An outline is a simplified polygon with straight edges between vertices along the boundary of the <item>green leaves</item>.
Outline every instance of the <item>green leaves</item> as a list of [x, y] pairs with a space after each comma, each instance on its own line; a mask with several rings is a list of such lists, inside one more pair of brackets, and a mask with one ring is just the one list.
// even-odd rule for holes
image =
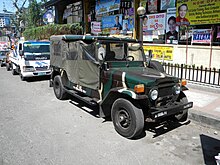
[[26, 40], [36, 40], [49, 39], [51, 35], [55, 35], [70, 34], [82, 34], [82, 26], [78, 23], [75, 23], [71, 24], [51, 24], [43, 26], [41, 26], [33, 28], [26, 28], [23, 34]]

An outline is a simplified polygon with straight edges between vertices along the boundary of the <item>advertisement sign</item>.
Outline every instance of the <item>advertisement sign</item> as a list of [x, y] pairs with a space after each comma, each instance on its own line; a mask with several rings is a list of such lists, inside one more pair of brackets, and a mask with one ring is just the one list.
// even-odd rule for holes
[[183, 22], [187, 22], [187, 19], [190, 24], [191, 25], [210, 24], [215, 24], [220, 23], [220, 1], [218, 0], [185, 0], [184, 2], [181, 0], [177, 0], [177, 19], [179, 15], [179, 17]]
[[158, 0], [148, 0], [148, 11], [151, 13], [156, 13], [157, 12]]
[[101, 33], [101, 22], [91, 22], [91, 33], [93, 34], [97, 34]]
[[212, 30], [210, 29], [195, 29], [193, 30], [192, 43], [211, 43], [211, 38]]
[[96, 3], [95, 9], [96, 11], [96, 15], [105, 13], [117, 10], [119, 10], [120, 6], [120, 0], [97, 0]]
[[171, 61], [173, 60], [173, 47], [163, 46], [143, 46], [145, 53], [147, 53], [147, 51], [152, 50], [153, 59], [164, 60], [162, 59], [166, 60]]
[[166, 13], [158, 13], [160, 14], [155, 14], [147, 15], [148, 19], [148, 20], [147, 27], [148, 25], [148, 30], [165, 30], [166, 20]]
[[7, 47], [7, 42], [0, 41], [0, 51], [2, 51], [6, 50], [8, 46]]
[[52, 23], [54, 22], [54, 18], [53, 11], [51, 10], [47, 10], [43, 16], [43, 21], [45, 24]]
[[[176, 8], [168, 8], [167, 11], [166, 26], [166, 43], [177, 43], [178, 35], [178, 29], [176, 25]], [[177, 41], [174, 41], [175, 40]]]
[[160, 6], [160, 10], [167, 10], [169, 8], [174, 8], [175, 6], [175, 1], [177, 0], [161, 0]]
[[109, 28], [115, 28], [119, 30], [122, 30], [122, 14], [118, 14], [120, 15], [116, 15], [104, 16], [102, 18], [102, 29]]
[[123, 31], [129, 31], [128, 22], [128, 20], [123, 20]]

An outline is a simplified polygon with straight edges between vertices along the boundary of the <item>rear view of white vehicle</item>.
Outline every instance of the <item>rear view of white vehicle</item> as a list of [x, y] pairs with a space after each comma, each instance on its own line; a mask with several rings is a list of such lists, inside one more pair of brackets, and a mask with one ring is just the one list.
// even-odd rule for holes
[[22, 41], [24, 42], [19, 42], [14, 51], [13, 56], [11, 59], [12, 64], [11, 65], [13, 74], [19, 73], [22, 80], [24, 80], [30, 77], [51, 75], [50, 62], [50, 50], [49, 45], [50, 47], [50, 42], [48, 41]]

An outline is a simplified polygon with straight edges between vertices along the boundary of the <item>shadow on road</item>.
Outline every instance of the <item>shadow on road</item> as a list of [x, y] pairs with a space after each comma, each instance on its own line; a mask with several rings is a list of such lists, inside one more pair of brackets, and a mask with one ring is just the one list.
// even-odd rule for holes
[[[184, 125], [186, 125], [190, 124], [191, 121], [189, 120], [183, 123], [175, 122], [171, 121], [160, 123], [150, 123], [145, 122], [145, 127], [143, 133], [139, 136], [131, 140], [137, 140], [142, 138], [146, 136], [146, 131], [149, 131], [154, 133], [153, 138], [155, 138], [159, 136], [175, 129]], [[85, 112], [97, 118], [99, 118], [99, 107], [97, 106], [92, 106], [84, 102], [79, 99], [74, 97], [75, 96], [70, 96], [70, 101], [68, 102], [72, 104], [72, 105], [76, 106]], [[111, 117], [105, 117], [103, 123], [106, 122], [107, 122], [111, 121]]]
[[172, 121], [168, 121], [161, 123], [146, 123], [145, 126], [145, 130], [149, 131], [153, 133], [154, 133], [153, 138], [155, 138], [159, 136], [175, 129], [184, 125], [186, 125], [190, 124], [191, 121], [189, 120], [183, 123], [176, 122]]
[[50, 78], [50, 76], [40, 76], [38, 77], [31, 77], [26, 80], [26, 82], [32, 83], [30, 82], [44, 81], [48, 81]]
[[74, 96], [70, 96], [70, 101], [68, 102], [76, 106], [84, 111], [89, 114], [97, 118], [99, 118], [99, 107], [94, 105], [95, 106], [92, 106], [84, 102], [79, 99], [75, 98]]
[[208, 165], [212, 165], [216, 164], [215, 157], [216, 156], [217, 156], [219, 152], [220, 154], [220, 140], [214, 138], [203, 134], [201, 134], [200, 137], [201, 145], [203, 153], [204, 160], [204, 164]]

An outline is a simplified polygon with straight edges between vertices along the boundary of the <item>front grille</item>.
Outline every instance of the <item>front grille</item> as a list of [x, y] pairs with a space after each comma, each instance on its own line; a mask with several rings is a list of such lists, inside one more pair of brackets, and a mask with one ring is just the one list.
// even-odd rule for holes
[[167, 83], [159, 84], [158, 87], [158, 98], [154, 101], [153, 105], [156, 107], [158, 107], [168, 105], [174, 102], [177, 98], [177, 97], [174, 93], [174, 88], [173, 88], [175, 83], [171, 82]]
[[45, 66], [41, 67], [35, 67], [36, 71], [43, 71], [48, 70], [48, 66]]
[[159, 93], [159, 97], [163, 97], [168, 95], [172, 95], [173, 93], [173, 86], [169, 87], [161, 88], [157, 89], [160, 91], [158, 91]]

